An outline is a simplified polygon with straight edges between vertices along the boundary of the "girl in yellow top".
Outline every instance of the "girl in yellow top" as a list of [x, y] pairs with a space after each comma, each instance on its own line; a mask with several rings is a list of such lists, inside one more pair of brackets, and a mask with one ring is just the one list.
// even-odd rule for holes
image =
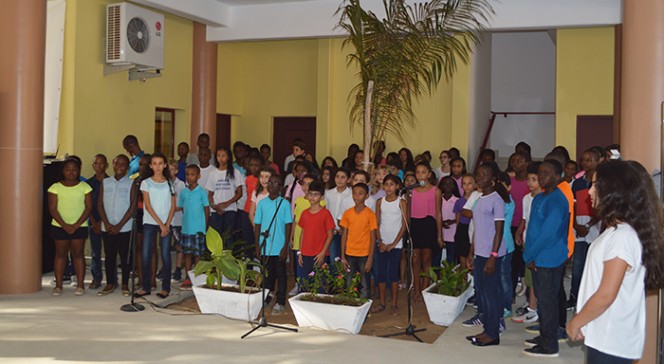
[[92, 209], [91, 187], [86, 183], [80, 183], [80, 161], [70, 158], [63, 163], [63, 180], [50, 186], [48, 192], [49, 211], [52, 217], [51, 236], [55, 242], [55, 250], [54, 267], [56, 286], [52, 292], [53, 297], [61, 295], [63, 286], [63, 277], [67, 255], [71, 253], [78, 284], [74, 294], [79, 296], [85, 293], [84, 285], [85, 269], [84, 246], [88, 234], [87, 221]]

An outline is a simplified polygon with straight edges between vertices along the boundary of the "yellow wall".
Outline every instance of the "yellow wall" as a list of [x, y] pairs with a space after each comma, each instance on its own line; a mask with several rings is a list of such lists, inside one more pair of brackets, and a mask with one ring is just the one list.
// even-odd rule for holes
[[[276, 116], [317, 116], [317, 146], [316, 155], [319, 160], [330, 154], [339, 161], [345, 157], [347, 146], [352, 143], [362, 144], [362, 132], [359, 124], [350, 130], [348, 94], [357, 81], [356, 70], [346, 67], [346, 59], [349, 49], [341, 50], [342, 39], [332, 39], [231, 43], [219, 44], [218, 93], [217, 111], [234, 115], [232, 123], [232, 140], [241, 140], [255, 146], [273, 141], [272, 118]], [[443, 80], [437, 92], [415, 103], [417, 125], [404, 136], [407, 145], [416, 154], [428, 149], [435, 155], [441, 150], [450, 146], [452, 129], [452, 88]], [[403, 145], [390, 135], [386, 140], [388, 151], [397, 150]], [[456, 144], [462, 148], [467, 145], [467, 131], [465, 139]]]
[[576, 158], [576, 121], [577, 115], [613, 115], [614, 79], [614, 27], [605, 27], [603, 28], [563, 29], [557, 30], [556, 71], [556, 129], [555, 144], [567, 147], [572, 158]]
[[127, 71], [104, 76], [104, 45], [106, 5], [111, 2], [100, 0], [67, 0], [62, 105], [60, 116], [61, 124], [59, 129], [60, 155], [66, 153], [79, 155], [84, 161], [83, 176], [92, 174], [91, 159], [97, 153], [105, 153], [109, 159], [120, 153], [124, 153], [121, 142], [126, 134], [136, 134], [143, 149], [152, 152], [154, 145], [154, 112], [156, 107], [176, 108], [175, 141], [188, 140], [191, 108], [192, 22], [178, 17], [167, 15], [164, 22], [165, 44], [165, 69], [160, 78], [149, 79], [144, 83], [129, 80]]

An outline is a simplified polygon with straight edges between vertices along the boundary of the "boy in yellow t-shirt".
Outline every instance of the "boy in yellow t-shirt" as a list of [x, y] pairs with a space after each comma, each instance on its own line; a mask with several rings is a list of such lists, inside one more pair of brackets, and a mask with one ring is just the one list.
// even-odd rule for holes
[[370, 295], [369, 276], [368, 274], [371, 270], [374, 250], [376, 238], [377, 224], [375, 213], [363, 204], [369, 195], [369, 187], [364, 183], [356, 183], [352, 189], [352, 196], [355, 206], [345, 211], [339, 224], [343, 229], [341, 244], [342, 247], [341, 256], [342, 261], [346, 267], [350, 269], [350, 274], [348, 277], [348, 282], [352, 281], [352, 275], [357, 273], [361, 274], [361, 296], [368, 299]]

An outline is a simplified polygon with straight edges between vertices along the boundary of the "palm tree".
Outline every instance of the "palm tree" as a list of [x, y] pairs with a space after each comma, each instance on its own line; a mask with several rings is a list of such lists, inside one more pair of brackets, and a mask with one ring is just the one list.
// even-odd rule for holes
[[345, 0], [337, 11], [340, 16], [339, 26], [349, 34], [342, 46], [352, 45], [355, 51], [348, 55], [347, 65], [357, 65], [360, 82], [351, 90], [349, 97], [351, 104], [350, 116], [351, 124], [360, 123], [364, 129], [365, 170], [369, 165], [370, 151], [374, 140], [384, 140], [386, 133], [390, 133], [403, 143], [406, 130], [415, 125], [415, 116], [412, 109], [413, 101], [425, 93], [430, 94], [437, 86], [442, 76], [449, 79], [456, 70], [458, 60], [467, 64], [473, 46], [479, 43], [480, 35], [493, 11], [488, 0], [433, 0], [412, 5], [405, 4], [404, 0], [383, 0], [386, 16], [381, 20], [373, 13], [362, 8], [359, 0]]

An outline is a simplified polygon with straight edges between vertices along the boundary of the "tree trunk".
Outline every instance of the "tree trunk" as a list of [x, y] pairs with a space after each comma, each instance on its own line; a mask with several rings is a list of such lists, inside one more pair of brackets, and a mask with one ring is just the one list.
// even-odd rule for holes
[[372, 154], [372, 146], [373, 130], [371, 122], [371, 114], [372, 96], [374, 84], [373, 80], [368, 81], [365, 104], [364, 121], [364, 147], [363, 145], [364, 153], [363, 170], [370, 172], [370, 162]]

